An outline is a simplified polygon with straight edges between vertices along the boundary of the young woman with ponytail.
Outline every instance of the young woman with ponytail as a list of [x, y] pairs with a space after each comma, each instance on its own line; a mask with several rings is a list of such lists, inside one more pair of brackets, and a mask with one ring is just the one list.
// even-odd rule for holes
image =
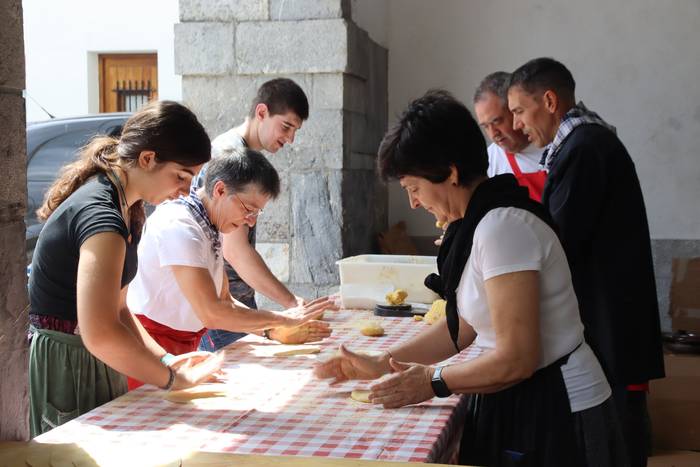
[[166, 353], [148, 334], [130, 312], [125, 301], [127, 286], [136, 273], [138, 245], [144, 220], [143, 201], [156, 204], [188, 193], [191, 179], [210, 158], [210, 141], [204, 129], [190, 110], [175, 102], [162, 101], [149, 104], [126, 121], [120, 138], [97, 137], [81, 150], [79, 159], [65, 168], [48, 192], [43, 205], [36, 213], [46, 223], [39, 237], [33, 258], [29, 285], [30, 307], [30, 429], [33, 437], [126, 393], [126, 375], [165, 389], [190, 387], [208, 379], [219, 369], [220, 361], [211, 354], [200, 352], [174, 357]]

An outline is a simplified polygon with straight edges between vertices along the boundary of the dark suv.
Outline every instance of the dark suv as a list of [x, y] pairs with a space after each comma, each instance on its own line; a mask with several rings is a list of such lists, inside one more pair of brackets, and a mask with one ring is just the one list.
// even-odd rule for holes
[[43, 226], [36, 217], [36, 211], [43, 201], [45, 193], [57, 176], [63, 166], [75, 160], [79, 149], [83, 146], [93, 137], [99, 134], [117, 136], [121, 133], [122, 126], [131, 114], [127, 113], [108, 113], [74, 118], [61, 118], [27, 124], [27, 212], [25, 216], [26, 230], [26, 243], [28, 258], [30, 259], [39, 234]]

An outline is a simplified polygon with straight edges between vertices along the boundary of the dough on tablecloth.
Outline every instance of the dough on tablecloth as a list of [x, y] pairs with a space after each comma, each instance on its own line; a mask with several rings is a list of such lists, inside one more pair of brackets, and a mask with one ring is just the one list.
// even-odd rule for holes
[[316, 354], [320, 353], [321, 349], [319, 346], [306, 346], [293, 349], [279, 351], [274, 353], [273, 356], [278, 357], [283, 357], [301, 355]]
[[165, 394], [164, 399], [171, 402], [184, 404], [196, 399], [223, 397], [227, 396], [225, 385], [200, 385], [191, 388], [180, 390], [170, 391]]
[[353, 390], [350, 395], [350, 398], [356, 401], [366, 403], [371, 403], [371, 402], [369, 398], [370, 391], [368, 390]]
[[384, 335], [384, 330], [382, 326], [377, 322], [369, 322], [361, 325], [360, 331], [363, 335], [367, 336], [376, 337]]

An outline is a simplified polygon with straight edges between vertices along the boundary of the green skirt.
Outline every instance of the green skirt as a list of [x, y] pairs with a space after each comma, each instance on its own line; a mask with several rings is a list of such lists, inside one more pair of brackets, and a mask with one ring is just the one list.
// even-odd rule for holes
[[93, 356], [85, 347], [80, 336], [51, 330], [32, 328], [33, 336], [30, 349], [29, 369], [30, 422], [31, 438], [37, 436], [122, 395], [127, 392], [126, 378]]

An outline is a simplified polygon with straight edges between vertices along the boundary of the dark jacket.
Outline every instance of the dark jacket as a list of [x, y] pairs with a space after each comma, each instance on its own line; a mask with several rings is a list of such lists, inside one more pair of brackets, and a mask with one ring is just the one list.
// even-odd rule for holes
[[598, 357], [612, 386], [641, 383], [664, 376], [658, 307], [648, 224], [643, 197], [634, 165], [625, 147], [613, 132], [599, 125], [586, 124], [575, 128], [563, 143], [550, 171], [543, 195], [543, 203], [552, 215], [571, 268], [574, 288], [578, 298], [586, 339]]

